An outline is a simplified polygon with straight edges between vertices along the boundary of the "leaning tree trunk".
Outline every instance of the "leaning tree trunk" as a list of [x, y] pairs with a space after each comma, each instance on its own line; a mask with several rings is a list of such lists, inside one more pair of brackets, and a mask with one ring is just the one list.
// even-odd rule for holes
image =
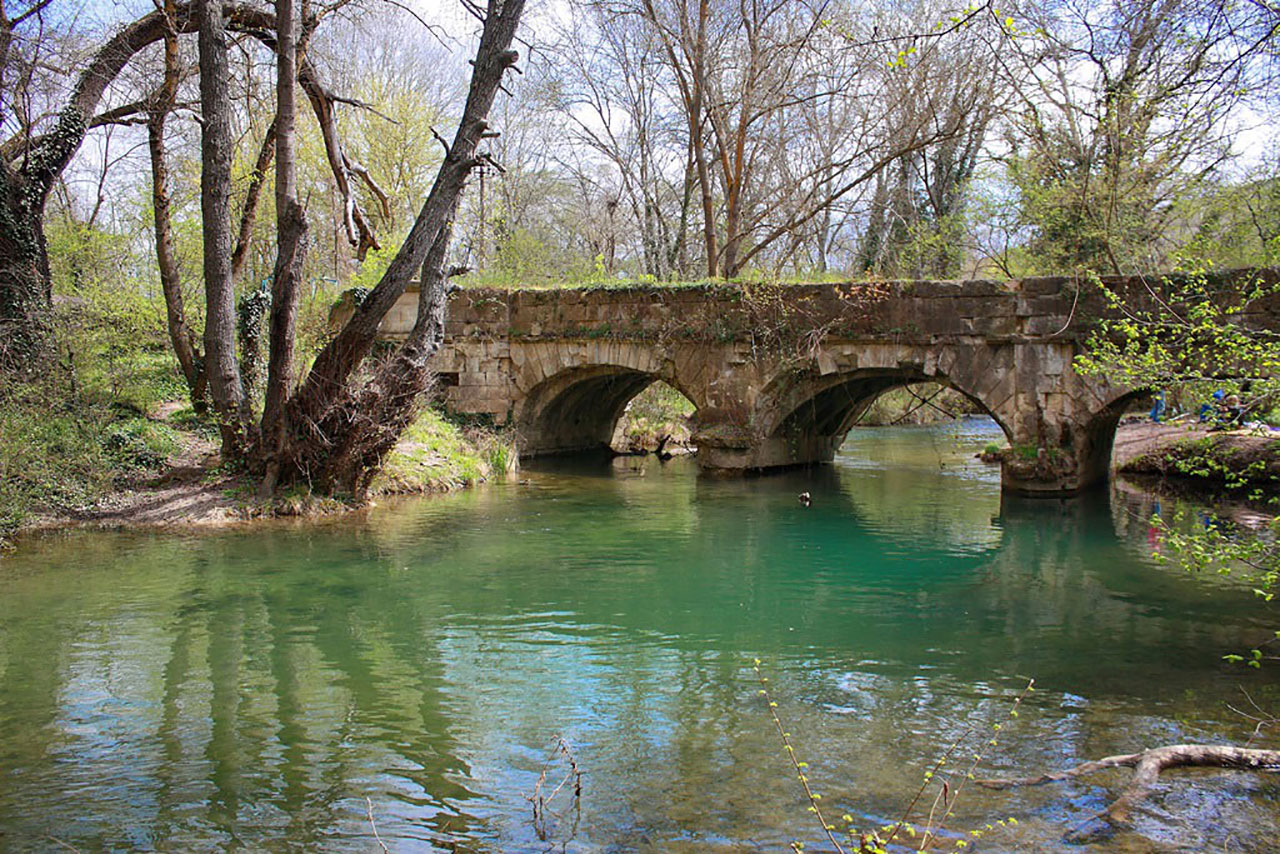
[[198, 0], [196, 10], [199, 33], [200, 87], [202, 118], [201, 206], [202, 210], [206, 315], [204, 338], [207, 370], [212, 399], [219, 420], [224, 462], [242, 458], [245, 439], [241, 414], [242, 388], [235, 350], [235, 305], [231, 272], [230, 196], [233, 143], [231, 132], [227, 40], [222, 0]]
[[321, 351], [300, 391], [288, 403], [289, 432], [285, 452], [289, 462], [289, 477], [304, 478], [321, 489], [348, 488], [366, 478], [352, 475], [350, 460], [366, 458], [356, 451], [348, 433], [359, 432], [361, 404], [367, 401], [354, 386], [353, 375], [372, 347], [381, 321], [406, 288], [445, 229], [471, 171], [482, 163], [476, 156], [478, 144], [488, 131], [487, 117], [506, 70], [514, 65], [519, 55], [510, 48], [524, 5], [524, 0], [489, 0], [464, 113], [430, 192], [404, 243], [381, 279], [336, 337]]
[[374, 376], [359, 392], [347, 410], [350, 426], [330, 450], [327, 467], [333, 482], [339, 489], [361, 499], [365, 497], [372, 481], [385, 459], [418, 412], [418, 402], [433, 380], [427, 364], [442, 343], [447, 305], [447, 278], [445, 264], [452, 235], [452, 218], [456, 211], [456, 205], [428, 253], [422, 269], [416, 322], [407, 339], [394, 357], [379, 367]]
[[232, 256], [232, 281], [240, 281], [246, 264], [259, 202], [266, 177], [276, 150], [277, 119], [273, 118], [264, 135], [246, 193], [240, 217], [235, 246]]
[[43, 225], [44, 206], [51, 189], [82, 142], [104, 90], [138, 51], [163, 38], [164, 16], [156, 11], [123, 28], [90, 58], [77, 80], [70, 97], [50, 132], [35, 138], [23, 131], [0, 147], [0, 229], [0, 370], [23, 366], [39, 351], [44, 334], [44, 318], [51, 305], [51, 283]]
[[276, 0], [277, 26], [277, 114], [275, 123], [277, 238], [277, 257], [273, 278], [268, 375], [261, 429], [261, 450], [267, 467], [261, 490], [267, 496], [273, 491], [278, 478], [285, 437], [284, 407], [294, 375], [295, 331], [298, 298], [305, 257], [307, 225], [305, 213], [298, 199], [296, 176], [296, 15], [293, 0]]

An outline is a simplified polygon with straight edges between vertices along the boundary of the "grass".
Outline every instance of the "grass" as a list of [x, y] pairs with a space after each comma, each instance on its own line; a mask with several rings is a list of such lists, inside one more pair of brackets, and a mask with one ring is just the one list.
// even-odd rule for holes
[[7, 385], [0, 393], [0, 544], [19, 527], [41, 513], [63, 513], [87, 508], [134, 478], [157, 472], [177, 446], [177, 432], [171, 427], [150, 420], [136, 412], [132, 403], [125, 405], [107, 398], [71, 400], [55, 377], [45, 376]]
[[387, 456], [383, 469], [374, 480], [371, 491], [375, 494], [388, 494], [444, 491], [463, 487], [502, 477], [515, 469], [517, 457], [511, 437], [489, 428], [459, 426], [436, 410], [428, 408], [421, 413], [405, 433], [398, 448]]
[[162, 306], [130, 290], [86, 287], [76, 298], [59, 302], [52, 316], [52, 344], [40, 361], [22, 374], [0, 377], [0, 544], [19, 527], [40, 514], [73, 512], [94, 504], [125, 483], [158, 470], [178, 444], [174, 428], [148, 419], [146, 414], [160, 401], [182, 396], [184, 387], [165, 338]]

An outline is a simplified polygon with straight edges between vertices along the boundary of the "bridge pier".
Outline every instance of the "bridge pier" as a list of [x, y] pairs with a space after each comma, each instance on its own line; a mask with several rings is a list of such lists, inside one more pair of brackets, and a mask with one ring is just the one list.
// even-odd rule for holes
[[[1067, 443], [1038, 441], [1041, 434], [1033, 434], [1011, 444], [1001, 461], [1003, 490], [1008, 493], [1032, 497], [1057, 497], [1073, 495], [1107, 481], [1115, 422], [1095, 427], [1092, 431], [1063, 430], [1043, 425], [1048, 433], [1067, 434]], [[703, 425], [693, 438], [698, 450], [697, 461], [703, 469], [720, 474], [744, 474], [832, 462], [847, 433], [836, 435], [798, 435], [790, 437], [753, 437], [729, 425]]]
[[[1002, 489], [1008, 493], [1034, 497], [1056, 497], [1073, 495], [1107, 481], [1116, 420], [1104, 417], [1085, 424], [1032, 422], [1033, 429], [1013, 439], [1002, 457]], [[810, 465], [830, 463], [847, 435], [847, 431], [824, 435], [798, 433], [790, 436], [760, 436], [733, 423], [700, 423], [693, 437], [698, 449], [698, 464], [705, 469], [722, 474], [743, 474]]]

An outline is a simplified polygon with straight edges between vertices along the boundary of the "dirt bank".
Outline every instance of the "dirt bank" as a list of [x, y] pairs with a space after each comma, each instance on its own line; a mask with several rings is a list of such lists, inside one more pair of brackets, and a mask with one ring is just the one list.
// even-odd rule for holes
[[[363, 506], [308, 494], [301, 489], [263, 501], [256, 498], [257, 481], [222, 469], [216, 441], [210, 434], [175, 423], [171, 416], [185, 407], [181, 404], [162, 404], [147, 417], [173, 428], [178, 447], [157, 471], [117, 481], [115, 491], [93, 506], [81, 508], [53, 508], [24, 522], [17, 532], [22, 535], [70, 527], [127, 528], [209, 528], [279, 517], [318, 517], [357, 509]], [[487, 478], [490, 466], [460, 432], [425, 414], [409, 431], [388, 460], [383, 476], [374, 482], [374, 496], [443, 492]]]
[[1254, 430], [1210, 431], [1207, 425], [1195, 423], [1154, 423], [1145, 420], [1122, 425], [1117, 429], [1112, 461], [1114, 469], [1122, 473], [1175, 478], [1214, 488], [1275, 487], [1280, 486], [1280, 434]]
[[[158, 475], [121, 485], [120, 490], [93, 508], [47, 513], [22, 527], [27, 532], [74, 526], [113, 528], [217, 527], [270, 517], [305, 515], [316, 516], [352, 509], [350, 505], [326, 499], [291, 497], [262, 503], [255, 498], [255, 483], [221, 471], [215, 441], [196, 432], [179, 431], [180, 447]], [[1155, 424], [1145, 420], [1121, 425], [1116, 432], [1112, 466], [1120, 472], [1192, 480], [1179, 470], [1176, 461], [1187, 456], [1177, 449], [1210, 443], [1233, 465], [1257, 464], [1257, 460], [1280, 480], [1280, 440], [1243, 431], [1209, 433], [1205, 425], [1178, 423]], [[421, 455], [423, 450], [417, 443], [407, 440], [400, 452]], [[446, 462], [428, 453], [416, 466]], [[449, 480], [432, 480], [432, 491], [445, 491]], [[163, 406], [153, 417], [166, 421], [173, 408]], [[388, 493], [424, 491], [402, 486], [389, 488]]]

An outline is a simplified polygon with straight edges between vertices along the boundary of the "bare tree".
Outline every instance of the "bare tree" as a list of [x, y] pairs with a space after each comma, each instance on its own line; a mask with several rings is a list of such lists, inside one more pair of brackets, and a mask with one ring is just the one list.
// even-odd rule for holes
[[277, 0], [277, 55], [276, 162], [277, 259], [273, 278], [268, 377], [261, 426], [262, 451], [267, 459], [262, 489], [267, 495], [273, 491], [279, 474], [279, 458], [285, 439], [284, 407], [295, 377], [294, 359], [296, 314], [306, 249], [307, 219], [297, 193], [296, 168], [296, 149], [297, 15], [293, 0]]
[[902, 144], [925, 127], [935, 140], [930, 146], [914, 149], [888, 163], [877, 174], [859, 250], [858, 267], [888, 275], [914, 277], [946, 277], [958, 274], [962, 259], [966, 194], [985, 151], [988, 132], [1003, 113], [1019, 81], [1003, 77], [994, 56], [1007, 36], [1001, 31], [993, 31], [991, 16], [977, 17], [970, 26], [949, 34], [945, 39], [920, 39], [913, 35], [928, 31], [930, 21], [947, 18], [945, 8], [927, 1], [910, 10], [907, 17], [883, 16], [875, 18], [874, 33], [908, 47], [899, 61], [876, 65], [890, 131]]
[[1012, 73], [1028, 77], [1032, 85], [1022, 87], [1011, 166], [1037, 237], [1031, 248], [1054, 266], [1084, 265], [1116, 272], [1158, 266], [1173, 234], [1174, 203], [1217, 172], [1230, 156], [1235, 124], [1227, 119], [1248, 99], [1266, 93], [1262, 64], [1280, 29], [1280, 17], [1271, 5], [1214, 0], [1161, 0], [1155, 3], [1113, 0], [1092, 5], [1028, 2], [1016, 8], [1023, 29], [1000, 56]]
[[[664, 56], [661, 40], [640, 15], [617, 10], [614, 3], [589, 2], [574, 10], [572, 20], [559, 34], [554, 48], [559, 72], [553, 86], [558, 98], [555, 105], [567, 122], [570, 152], [559, 159], [580, 184], [599, 174], [602, 166], [618, 175], [617, 188], [609, 195], [624, 205], [629, 216], [623, 228], [638, 233], [641, 271], [661, 279], [687, 273], [687, 240], [695, 183], [695, 167], [690, 152], [687, 124], [673, 95], [676, 84]], [[582, 157], [583, 149], [596, 156]]]
[[[411, 417], [414, 405], [430, 379], [425, 363], [438, 347], [443, 330], [445, 266], [451, 222], [468, 175], [484, 161], [477, 157], [477, 147], [489, 130], [487, 118], [506, 71], [515, 65], [519, 54], [510, 47], [524, 9], [524, 0], [489, 0], [486, 11], [470, 7], [483, 24], [465, 109], [435, 181], [408, 236], [380, 280], [332, 341], [319, 353], [302, 386], [287, 404], [288, 436], [279, 462], [284, 479], [304, 479], [326, 490], [338, 489], [361, 495]], [[374, 343], [380, 322], [425, 263], [417, 323], [398, 351], [362, 383], [356, 373]]]
[[165, 153], [165, 130], [167, 118], [176, 105], [181, 72], [174, 0], [163, 0], [161, 11], [164, 17], [164, 67], [162, 83], [150, 99], [146, 119], [151, 171], [155, 253], [165, 304], [169, 338], [187, 386], [192, 404], [197, 412], [202, 412], [206, 406], [205, 391], [207, 383], [202, 356], [197, 346], [197, 337], [187, 322], [179, 263], [173, 246], [171, 204], [168, 186], [168, 171]]

